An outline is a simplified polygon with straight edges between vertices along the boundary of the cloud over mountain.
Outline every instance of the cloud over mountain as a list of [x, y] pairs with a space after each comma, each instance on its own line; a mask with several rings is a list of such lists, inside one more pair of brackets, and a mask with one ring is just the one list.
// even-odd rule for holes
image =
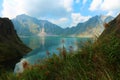
[[[75, 26], [78, 22], [82, 22], [86, 20], [90, 16], [101, 15], [111, 15], [113, 16], [117, 14], [120, 10], [120, 4], [119, 6], [120, 0], [0, 0], [0, 16], [5, 17], [13, 18], [18, 15], [22, 14], [26, 14], [38, 18], [36, 19], [48, 20], [56, 24], [65, 28], [69, 26], [69, 27], [73, 25], [74, 24]], [[72, 15], [76, 13], [78, 18], [77, 17], [76, 19], [76, 15]], [[75, 18], [73, 18], [74, 16]]]
[[15, 17], [16, 15], [23, 14], [23, 13], [31, 15], [32, 16], [39, 17], [43, 16], [42, 17], [48, 16], [46, 17], [50, 17], [54, 15], [56, 18], [63, 17], [67, 16], [70, 10], [71, 12], [72, 8], [72, 4], [73, 3], [72, 1], [74, 0], [30, 0], [32, 1], [26, 0], [22, 1], [18, 0], [11, 0], [13, 1], [4, 0], [3, 3], [3, 8], [2, 15], [4, 16]]

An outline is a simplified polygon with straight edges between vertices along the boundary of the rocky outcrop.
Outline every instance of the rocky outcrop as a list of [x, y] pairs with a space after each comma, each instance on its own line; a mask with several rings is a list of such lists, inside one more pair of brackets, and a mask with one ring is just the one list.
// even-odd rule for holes
[[24, 55], [28, 53], [28, 52], [32, 50], [29, 48], [25, 45], [24, 45], [17, 35], [12, 22], [7, 18], [0, 18], [0, 67], [8, 69], [11, 68], [9, 69], [13, 69], [15, 65], [23, 56]]
[[18, 35], [23, 36], [28, 36], [39, 35], [39, 32], [40, 34], [43, 28], [44, 28], [44, 29], [46, 33], [46, 34], [51, 35], [58, 35], [62, 34], [62, 33], [64, 29], [61, 28], [61, 27], [54, 24], [46, 20], [39, 20], [36, 18], [23, 14], [21, 15], [16, 16], [16, 18], [12, 19], [12, 21], [14, 25]]
[[101, 35], [100, 38], [106, 37], [108, 35], [113, 34], [118, 37], [120, 38], [120, 13], [115, 19], [110, 22], [105, 26], [106, 28]]

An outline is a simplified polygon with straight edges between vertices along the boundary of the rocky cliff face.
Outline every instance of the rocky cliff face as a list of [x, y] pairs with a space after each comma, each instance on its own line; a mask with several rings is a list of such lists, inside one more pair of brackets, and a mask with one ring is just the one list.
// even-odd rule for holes
[[10, 20], [7, 18], [0, 18], [0, 67], [4, 68], [3, 67], [7, 69], [8, 68], [12, 68], [10, 69], [14, 68], [14, 66], [23, 56], [24, 55], [30, 51], [31, 51], [31, 49], [24, 45], [17, 35], [13, 25], [11, 21], [12, 20]]
[[117, 17], [106, 25], [105, 26], [106, 28], [101, 35], [100, 38], [106, 37], [107, 35], [114, 34], [115, 36], [120, 38], [120, 13]]
[[46, 34], [51, 35], [60, 35], [63, 31], [63, 29], [61, 27], [54, 24], [48, 21], [44, 20], [39, 20], [36, 18], [23, 14], [21, 15], [16, 16], [16, 18], [12, 19], [12, 21], [18, 34], [19, 35], [24, 36], [28, 36], [39, 35], [37, 34], [41, 33], [42, 28], [44, 27]]
[[64, 29], [59, 26], [56, 25], [48, 21], [44, 20], [39, 20], [36, 18], [23, 14], [21, 15], [16, 16], [16, 18], [12, 19], [12, 21], [18, 34], [18, 35], [25, 36], [38, 35], [41, 31], [43, 27], [43, 25], [46, 33], [46, 34], [50, 35], [69, 36], [92, 36], [97, 34], [101, 34], [104, 29], [103, 24], [104, 23], [106, 22], [107, 23], [112, 20], [113, 20], [113, 17], [111, 16], [96, 16], [92, 17], [87, 21], [83, 23], [78, 23], [75, 27], [67, 28]]
[[92, 17], [87, 21], [83, 23], [77, 23], [79, 24], [75, 27], [71, 27], [73, 28], [66, 29], [64, 33], [66, 34], [64, 35], [68, 34], [66, 35], [74, 35], [82, 37], [88, 37], [86, 36], [91, 37], [92, 37], [96, 35], [100, 35], [103, 31], [104, 29], [103, 24], [106, 23], [107, 23], [114, 19], [112, 16], [104, 16], [100, 15], [98, 16], [99, 15]]

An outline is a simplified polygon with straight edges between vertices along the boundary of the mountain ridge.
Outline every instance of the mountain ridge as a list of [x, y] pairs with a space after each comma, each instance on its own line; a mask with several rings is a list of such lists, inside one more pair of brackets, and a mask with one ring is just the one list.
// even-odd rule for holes
[[[54, 24], [46, 20], [39, 20], [35, 18], [27, 16], [28, 15], [20, 15], [16, 17], [17, 18], [12, 19], [12, 21], [14, 24], [17, 31], [19, 35], [25, 35], [23, 34], [28, 35], [35, 35], [39, 34], [43, 27], [44, 24], [45, 31], [47, 34], [51, 34], [51, 36], [54, 32], [54, 35], [59, 35], [60, 33], [63, 29], [61, 27]], [[51, 26], [50, 30], [48, 27], [50, 27]]]
[[120, 37], [120, 13], [115, 19], [111, 21], [105, 26], [106, 28], [101, 35], [100, 38], [105, 37], [105, 35], [109, 35], [109, 33], [111, 33], [115, 35], [116, 36]]
[[[83, 35], [88, 36], [90, 36], [88, 35], [92, 36], [97, 34], [100, 35], [104, 29], [103, 25], [104, 23], [108, 23], [109, 21], [113, 19], [113, 16], [112, 18], [109, 16], [102, 20], [101, 16], [102, 15], [98, 16], [99, 15], [92, 17], [87, 21], [83, 23], [79, 23], [75, 26], [77, 27], [68, 28], [70, 29], [65, 31], [67, 32], [68, 31], [69, 32], [73, 30], [75, 32], [68, 34], [71, 35], [74, 33], [74, 35], [79, 36], [85, 36]], [[110, 18], [109, 19], [109, 17], [110, 17]], [[97, 29], [98, 29], [98, 30], [97, 31]], [[95, 31], [96, 31], [96, 32], [95, 33]]]
[[95, 31], [99, 33], [99, 35], [101, 34], [104, 29], [103, 25], [106, 21], [108, 23], [109, 21], [113, 19], [113, 17], [109, 16], [105, 17], [107, 16], [95, 16], [91, 18], [87, 21], [83, 23], [79, 23], [74, 27], [69, 28], [65, 28], [65, 29], [61, 27], [46, 20], [40, 20], [36, 18], [23, 14], [21, 15], [16, 16], [16, 18], [12, 19], [13, 25], [14, 23], [15, 29], [16, 29], [18, 34], [21, 35], [27, 35], [29, 36], [34, 35], [38, 35], [42, 29], [43, 28], [43, 24], [44, 26], [45, 31], [48, 35], [52, 35], [67, 36], [77, 36], [86, 35], [84, 34], [89, 35], [87, 34], [91, 35], [96, 34]]

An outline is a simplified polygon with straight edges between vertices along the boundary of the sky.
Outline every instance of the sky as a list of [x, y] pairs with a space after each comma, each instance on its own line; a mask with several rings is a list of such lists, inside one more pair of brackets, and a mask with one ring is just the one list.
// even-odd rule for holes
[[25, 14], [30, 16], [35, 17], [38, 19], [45, 20], [47, 20], [64, 28], [69, 27], [75, 26], [79, 23], [85, 22], [86, 21], [90, 18], [97, 15], [109, 15], [115, 17], [119, 14], [120, 10], [120, 4], [119, 6], [120, 0], [0, 0], [0, 17], [9, 17], [10, 19], [14, 18], [18, 15]]

